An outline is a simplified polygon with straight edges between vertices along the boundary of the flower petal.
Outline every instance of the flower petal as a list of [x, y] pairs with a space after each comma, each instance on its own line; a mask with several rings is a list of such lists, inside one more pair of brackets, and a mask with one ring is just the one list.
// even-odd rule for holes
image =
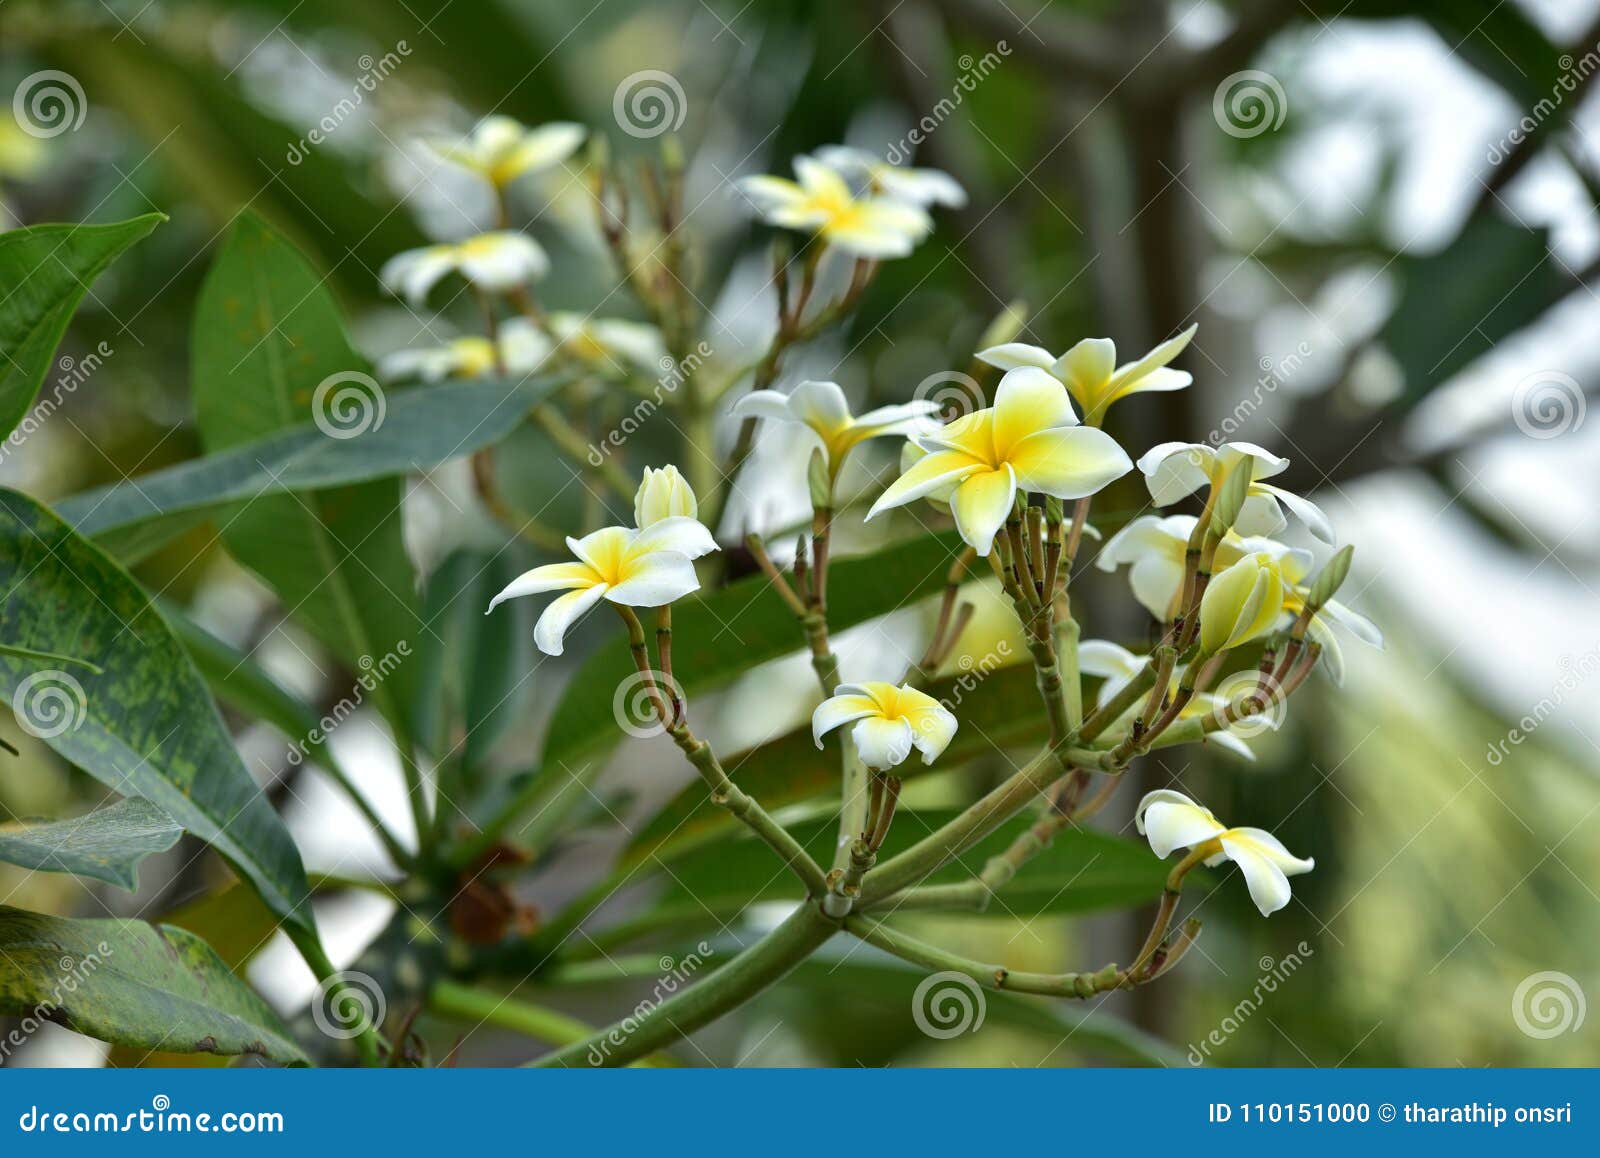
[[1032, 367], [1049, 372], [1055, 361], [1054, 357], [1046, 350], [1039, 346], [1023, 343], [1008, 343], [986, 348], [976, 355], [978, 360], [1006, 371], [1024, 367]]
[[1087, 407], [1110, 399], [1102, 399], [1115, 366], [1115, 344], [1110, 338], [1091, 338], [1081, 340], [1058, 359], [1051, 370], [1073, 390], [1081, 404]]
[[1227, 831], [1211, 812], [1182, 794], [1171, 790], [1157, 790], [1146, 794], [1136, 810], [1136, 829], [1148, 839], [1153, 851], [1163, 859], [1179, 848], [1190, 848]]
[[1157, 620], [1164, 621], [1172, 619], [1178, 609], [1176, 605], [1181, 595], [1186, 572], [1183, 561], [1157, 555], [1150, 555], [1135, 562], [1128, 573], [1130, 587], [1137, 601]]
[[996, 455], [1002, 459], [1009, 458], [1012, 446], [1040, 430], [1078, 425], [1078, 418], [1064, 384], [1046, 371], [1035, 367], [1025, 366], [1005, 372], [997, 388], [993, 410], [993, 436]]
[[870, 509], [866, 518], [871, 519], [885, 510], [905, 504], [926, 496], [945, 498], [946, 493], [971, 476], [986, 469], [985, 464], [962, 451], [942, 450], [930, 454], [916, 462], [888, 487]]
[[527, 131], [497, 166], [497, 177], [503, 181], [528, 173], [546, 169], [565, 160], [575, 152], [587, 135], [587, 128], [580, 124], [565, 122], [552, 122]]
[[1017, 491], [1016, 475], [1008, 462], [999, 470], [980, 471], [964, 479], [950, 497], [949, 503], [957, 528], [963, 539], [982, 556], [988, 556], [995, 535], [1012, 511]]
[[887, 719], [877, 716], [869, 716], [859, 720], [852, 729], [852, 737], [861, 760], [870, 768], [884, 770], [895, 767], [906, 759], [913, 746], [913, 729], [905, 719]]
[[695, 518], [684, 516], [671, 516], [661, 519], [640, 531], [633, 537], [627, 552], [630, 560], [658, 552], [676, 553], [692, 560], [719, 549], [709, 529]]
[[1313, 871], [1315, 860], [1295, 858], [1272, 834], [1257, 828], [1235, 828], [1222, 835], [1221, 845], [1228, 858], [1238, 864], [1246, 879], [1251, 896], [1265, 917], [1287, 905], [1290, 898], [1290, 888], [1287, 877]]
[[1047, 494], [1062, 499], [1075, 499], [1090, 496], [1134, 468], [1133, 463], [1112, 437], [1101, 430], [1087, 427], [1058, 428], [1038, 431], [1016, 443], [1008, 457], [1016, 471], [1019, 487], [1027, 491]]
[[903, 714], [912, 729], [912, 745], [922, 754], [924, 764], [932, 764], [947, 747], [957, 730], [958, 724], [956, 717], [940, 703], [933, 701], [928, 704], [916, 706]]
[[738, 399], [732, 410], [733, 416], [741, 418], [761, 418], [787, 422], [796, 421], [796, 415], [789, 409], [788, 396], [776, 390], [758, 390], [749, 393]]
[[834, 382], [808, 380], [800, 382], [788, 397], [788, 406], [794, 416], [826, 437], [848, 426], [851, 422], [851, 412], [842, 388]]
[[878, 705], [869, 697], [859, 694], [846, 694], [841, 692], [827, 699], [815, 709], [812, 719], [813, 736], [817, 747], [823, 748], [823, 735], [836, 728], [879, 712]]
[[1276, 499], [1271, 494], [1265, 493], [1263, 488], [1253, 487], [1245, 499], [1232, 529], [1238, 534], [1246, 536], [1270, 536], [1284, 529], [1287, 523]]
[[1138, 460], [1137, 466], [1145, 474], [1152, 501], [1156, 506], [1169, 506], [1209, 483], [1216, 456], [1211, 447], [1195, 443], [1169, 442], [1155, 446]]
[[1292, 513], [1320, 540], [1331, 545], [1336, 545], [1337, 538], [1330, 521], [1325, 514], [1316, 504], [1301, 496], [1269, 484], [1257, 483], [1252, 487], [1252, 491], [1262, 491], [1275, 498]]
[[685, 555], [663, 550], [630, 558], [623, 568], [619, 582], [606, 591], [606, 599], [621, 605], [658, 608], [699, 589], [699, 582], [692, 562]]
[[536, 646], [547, 655], [560, 656], [563, 651], [564, 635], [573, 623], [600, 600], [607, 592], [606, 584], [600, 583], [593, 586], [569, 592], [552, 601], [536, 622], [534, 635]]
[[1112, 376], [1111, 393], [1117, 397], [1130, 392], [1129, 386], [1158, 368], [1166, 366], [1187, 347], [1197, 329], [1197, 324], [1193, 324], [1173, 338], [1161, 343], [1135, 362], [1119, 367]]
[[924, 210], [914, 206], [878, 200], [859, 202], [852, 211], [830, 219], [822, 225], [821, 232], [825, 239], [839, 248], [859, 257], [880, 258], [900, 257], [909, 254], [917, 243], [931, 231], [932, 222]]
[[534, 568], [520, 575], [493, 598], [485, 614], [505, 600], [522, 596], [592, 586], [602, 581], [593, 569], [582, 563], [566, 562], [545, 565]]

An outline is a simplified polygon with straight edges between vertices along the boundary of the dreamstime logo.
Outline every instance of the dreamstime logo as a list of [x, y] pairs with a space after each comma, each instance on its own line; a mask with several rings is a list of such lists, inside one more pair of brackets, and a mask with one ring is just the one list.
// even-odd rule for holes
[[992, 49], [976, 60], [971, 54], [963, 54], [956, 60], [960, 73], [946, 96], [942, 97], [897, 141], [890, 144], [884, 154], [891, 165], [903, 165], [910, 161], [919, 145], [923, 144], [964, 102], [966, 95], [975, 91], [979, 84], [998, 68], [1003, 59], [1010, 56], [1011, 50], [1007, 41], [1001, 38]]
[[359, 56], [357, 63], [361, 72], [351, 87], [349, 95], [342, 98], [297, 142], [291, 144], [286, 153], [286, 160], [292, 167], [300, 164], [313, 149], [328, 140], [363, 104], [367, 95], [374, 93], [380, 84], [398, 68], [403, 59], [412, 54], [408, 42], [403, 39], [396, 42], [396, 48], [375, 59], [370, 53]]
[[26, 133], [37, 138], [48, 139], [80, 128], [87, 114], [87, 100], [83, 89], [74, 76], [59, 70], [43, 70], [25, 77], [14, 92], [13, 113], [18, 126]]
[[1540, 971], [1525, 977], [1512, 994], [1511, 1010], [1514, 1023], [1528, 1038], [1549, 1039], [1581, 1029], [1586, 1013], [1585, 994], [1576, 979], [1559, 971]]
[[1287, 98], [1281, 85], [1275, 77], [1263, 70], [1249, 69], [1231, 74], [1218, 85], [1213, 97], [1213, 113], [1215, 121], [1224, 132], [1236, 138], [1249, 139], [1277, 129], [1282, 125], [1287, 113]]
[[625, 733], [636, 738], [647, 738], [661, 734], [665, 729], [656, 713], [655, 696], [660, 695], [663, 708], [670, 712], [674, 711], [674, 704], [684, 702], [684, 691], [674, 678], [663, 672], [652, 670], [648, 672], [634, 672], [618, 684], [613, 697], [613, 714], [617, 723]]
[[1258, 361], [1260, 373], [1249, 395], [1240, 398], [1231, 411], [1207, 436], [1207, 442], [1214, 446], [1232, 438], [1261, 407], [1268, 396], [1273, 395], [1300, 371], [1313, 352], [1310, 345], [1302, 339], [1291, 353], [1280, 358], [1262, 355]]
[[52, 391], [47, 395], [41, 392], [37, 402], [0, 444], [0, 461], [35, 433], [59, 409], [66, 397], [71, 395], [95, 373], [114, 352], [113, 347], [103, 339], [89, 352], [78, 358], [63, 354], [57, 361], [58, 374]]
[[1257, 963], [1260, 973], [1250, 993], [1246, 994], [1199, 1043], [1190, 1045], [1186, 1059], [1192, 1066], [1200, 1066], [1209, 1058], [1213, 1050], [1221, 1047], [1262, 1007], [1267, 999], [1314, 955], [1315, 949], [1303, 939], [1294, 950], [1277, 959], [1270, 956], [1262, 956]]
[[663, 404], [666, 398], [675, 394], [714, 352], [703, 339], [695, 348], [680, 360], [667, 355], [662, 356], [658, 363], [661, 374], [650, 396], [641, 398], [614, 428], [601, 437], [599, 441], [588, 446], [587, 459], [591, 466], [600, 467], [613, 451], [622, 447], [627, 441]]
[[1575, 59], [1570, 53], [1559, 56], [1557, 63], [1561, 71], [1548, 96], [1541, 98], [1532, 109], [1518, 120], [1511, 130], [1489, 149], [1487, 158], [1491, 165], [1498, 165], [1520, 146], [1552, 115], [1565, 104], [1567, 98], [1581, 93], [1588, 79], [1600, 66], [1600, 44]]
[[963, 652], [955, 661], [959, 674], [954, 677], [951, 693], [941, 701], [947, 710], [953, 711], [962, 704], [966, 695], [975, 689], [979, 684], [1011, 658], [1012, 648], [1009, 641], [1002, 639], [997, 642], [995, 648], [979, 657]]
[[376, 380], [369, 375], [359, 371], [342, 371], [326, 377], [316, 388], [312, 397], [313, 422], [327, 436], [341, 440], [351, 439], [381, 427], [386, 415], [386, 396]]
[[925, 977], [918, 985], [913, 995], [913, 1020], [920, 1031], [931, 1038], [945, 1040], [980, 1030], [986, 1017], [986, 998], [980, 985], [966, 974], [954, 971], [941, 971]]
[[0, 1042], [0, 1063], [9, 1059], [13, 1051], [21, 1047], [46, 1023], [61, 1021], [63, 1005], [115, 951], [110, 944], [101, 940], [92, 951], [81, 955], [63, 954], [57, 961], [58, 973], [49, 996], [24, 1012]]
[[1569, 375], [1558, 371], [1546, 370], [1525, 376], [1516, 386], [1512, 400], [1512, 414], [1515, 425], [1524, 435], [1541, 440], [1551, 439], [1580, 429], [1586, 414], [1586, 395], [1579, 383]]
[[13, 696], [12, 707], [20, 727], [34, 737], [47, 740], [76, 729], [85, 718], [87, 707], [85, 692], [76, 679], [64, 671], [52, 669], [31, 674], [19, 683]]
[[611, 1052], [642, 1026], [665, 1000], [670, 997], [715, 955], [714, 949], [703, 939], [689, 952], [676, 959], [669, 955], [660, 957], [658, 964], [661, 974], [650, 992], [599, 1041], [589, 1047], [587, 1062], [595, 1068], [604, 1065]]
[[1269, 675], [1265, 676], [1254, 670], [1237, 672], [1220, 683], [1215, 694], [1224, 704], [1243, 698], [1250, 713], [1228, 727], [1227, 732], [1242, 738], [1256, 737], [1279, 728], [1287, 716], [1287, 699], [1280, 684]]
[[386, 1014], [386, 1001], [381, 988], [374, 978], [363, 972], [348, 970], [335, 973], [319, 983], [312, 1005], [312, 1018], [318, 1029], [328, 1037], [340, 1040], [352, 1039], [382, 1024]]
[[981, 385], [971, 376], [958, 371], [946, 370], [936, 372], [923, 379], [913, 391], [913, 400], [920, 402], [932, 402], [940, 406], [940, 416], [948, 422], [971, 414], [987, 405]]
[[613, 96], [613, 114], [620, 128], [634, 137], [648, 139], [679, 130], [687, 116], [687, 98], [681, 85], [671, 73], [655, 69], [645, 69], [629, 75], [620, 82]]

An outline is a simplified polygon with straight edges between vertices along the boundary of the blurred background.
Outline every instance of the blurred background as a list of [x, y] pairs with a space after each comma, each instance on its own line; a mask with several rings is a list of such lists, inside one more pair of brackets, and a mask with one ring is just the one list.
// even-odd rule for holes
[[[1173, 1065], [1558, 1065], [1600, 1062], [1600, 1011], [1584, 1019], [1585, 995], [1600, 994], [1600, 537], [1600, 418], [1585, 419], [1600, 372], [1600, 100], [1600, 5], [1587, 0], [1068, 2], [1029, 0], [347, 1], [11, 0], [0, 8], [0, 90], [17, 93], [0, 122], [0, 217], [12, 225], [168, 213], [172, 219], [95, 283], [62, 348], [59, 412], [0, 462], [0, 482], [53, 500], [199, 454], [188, 402], [189, 327], [199, 283], [227, 226], [245, 207], [267, 216], [325, 271], [370, 356], [474, 329], [470, 299], [421, 316], [380, 293], [376, 270], [398, 250], [484, 228], [491, 208], [421, 166], [410, 142], [422, 131], [465, 131], [485, 114], [586, 123], [624, 158], [660, 144], [627, 128], [629, 85], [655, 84], [689, 159], [687, 198], [717, 359], [731, 366], [761, 347], [773, 323], [766, 250], [730, 182], [839, 141], [949, 170], [971, 196], [912, 257], [885, 266], [852, 329], [793, 360], [784, 379], [835, 378], [860, 402], [905, 401], [932, 373], [965, 368], [981, 330], [1011, 302], [1025, 303], [1025, 339], [1059, 352], [1084, 336], [1110, 334], [1126, 359], [1194, 321], [1193, 389], [1123, 402], [1111, 428], [1135, 457], [1160, 440], [1247, 439], [1294, 460], [1284, 484], [1318, 499], [1357, 554], [1346, 598], [1383, 626], [1386, 651], [1348, 645], [1345, 687], [1317, 678], [1248, 765], [1211, 751], [1151, 756], [1103, 821], [1125, 829], [1137, 788], [1180, 785], [1232, 823], [1265, 826], [1317, 864], [1288, 909], [1263, 922], [1236, 881], [1219, 876], [1194, 901], [1208, 934], [1177, 974], [1108, 1006], [1169, 1045]], [[826, 963], [700, 1036], [705, 1057], [726, 1064], [1074, 1064], [1106, 1056], [1070, 1030], [1006, 1017], [954, 1042], [917, 1035], [901, 1005], [862, 994], [846, 1024], [829, 1011]], [[140, 563], [138, 577], [309, 697], [336, 701], [350, 684], [202, 527]], [[521, 198], [558, 271], [542, 288], [553, 308], [626, 315], [595, 228], [580, 157]], [[312, 870], [359, 877], [383, 872], [344, 804], [265, 727], [240, 725], [239, 744], [277, 793]], [[1056, 970], [1118, 956], [1137, 931], [1131, 917], [940, 920], [941, 936], [973, 956]], [[464, 462], [436, 469], [407, 499], [407, 543], [425, 570], [462, 545], [493, 546], [502, 533], [473, 506]], [[804, 661], [779, 663], [701, 712], [713, 737], [734, 746], [809, 715]], [[15, 816], [56, 815], [97, 790], [0, 720], [24, 756], [0, 762], [0, 807]], [[771, 435], [723, 532], [787, 525], [801, 509], [804, 448]], [[503, 453], [507, 489], [578, 524], [586, 498], [531, 428]], [[638, 746], [621, 748], [599, 791], [622, 815], [644, 817], [685, 783], [679, 768]], [[1092, 569], [1080, 576], [1089, 635], [1144, 643], [1122, 579]], [[545, 906], [591, 884], [615, 841], [600, 823], [529, 886]], [[101, 915], [72, 878], [0, 868], [0, 898], [20, 907]], [[202, 886], [174, 853], [166, 875], [151, 861], [141, 893], [101, 898], [115, 912], [159, 917]], [[357, 720], [334, 739], [401, 827], [405, 810], [384, 747]], [[382, 899], [354, 893], [321, 912], [336, 955], [351, 956], [387, 919]], [[304, 1000], [311, 980], [276, 944], [249, 964], [251, 980], [286, 1008]], [[544, 662], [506, 747], [531, 746], [570, 666]], [[99, 1062], [105, 1047], [52, 1030], [7, 1063]], [[846, 635], [845, 672], [897, 648], [894, 624]], [[1137, 477], [1112, 489], [1095, 517], [1109, 531], [1145, 498]], [[1006, 630], [1000, 605], [976, 617], [969, 652]], [[43, 73], [68, 102], [63, 120], [30, 103]], [[892, 469], [891, 446], [857, 463], [861, 484]], [[501, 1057], [488, 1032], [465, 1046], [465, 1061]], [[620, 1007], [614, 994], [572, 1007], [596, 1021]], [[841, 552], [872, 544], [848, 527]]]

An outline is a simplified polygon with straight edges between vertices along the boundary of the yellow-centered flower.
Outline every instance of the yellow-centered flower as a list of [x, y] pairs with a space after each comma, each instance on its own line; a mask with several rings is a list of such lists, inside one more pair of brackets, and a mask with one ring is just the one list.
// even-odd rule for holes
[[1252, 899], [1265, 917], [1283, 908], [1292, 897], [1288, 877], [1313, 871], [1315, 860], [1295, 858], [1276, 837], [1262, 829], [1248, 827], [1226, 828], [1210, 811], [1177, 791], [1155, 790], [1143, 797], [1136, 811], [1136, 829], [1147, 837], [1155, 854], [1164, 859], [1178, 848], [1200, 848], [1210, 853], [1203, 862], [1208, 868], [1229, 860], [1239, 865]]
[[829, 244], [860, 258], [879, 259], [905, 256], [931, 231], [932, 222], [924, 208], [885, 197], [856, 196], [838, 172], [812, 157], [800, 156], [793, 161], [797, 181], [765, 175], [746, 177], [738, 184], [764, 221], [775, 226], [814, 234]]
[[906, 470], [873, 505], [867, 518], [927, 496], [948, 503], [962, 538], [982, 555], [988, 555], [995, 535], [1013, 510], [1019, 490], [1070, 500], [1089, 496], [1133, 468], [1127, 454], [1102, 430], [1080, 426], [1063, 384], [1040, 369], [1029, 367], [1006, 372], [997, 388], [994, 406], [958, 419], [934, 432], [914, 438], [929, 453]]
[[452, 140], [425, 139], [424, 144], [438, 156], [473, 172], [497, 189], [502, 189], [523, 175], [547, 169], [565, 160], [580, 146], [588, 132], [585, 127], [574, 123], [556, 122], [530, 129], [508, 116], [491, 116], [484, 119], [467, 138]]
[[949, 174], [937, 169], [906, 167], [883, 160], [867, 150], [843, 145], [825, 147], [817, 150], [817, 159], [844, 176], [859, 178], [870, 192], [887, 196], [902, 202], [925, 207], [938, 204], [961, 209], [967, 202], [967, 196], [961, 185]]
[[516, 376], [530, 373], [542, 366], [550, 351], [550, 342], [527, 319], [513, 318], [501, 324], [499, 334], [499, 359], [493, 343], [486, 337], [469, 335], [453, 339], [440, 347], [394, 351], [379, 360], [379, 374], [385, 378], [402, 379], [414, 376], [430, 382], [451, 378], [479, 378], [494, 376], [503, 364], [506, 374]]
[[1186, 348], [1198, 327], [1192, 326], [1132, 362], [1117, 366], [1115, 342], [1108, 338], [1083, 339], [1058, 358], [1040, 347], [1024, 343], [1008, 343], [983, 350], [977, 355], [980, 360], [1005, 370], [1026, 366], [1040, 368], [1060, 380], [1083, 411], [1085, 423], [1098, 427], [1112, 403], [1136, 393], [1157, 391], [1166, 392], [1186, 388], [1193, 380], [1188, 372], [1169, 369], [1168, 364]]
[[840, 685], [836, 694], [822, 703], [813, 714], [813, 736], [819, 749], [825, 733], [852, 722], [851, 738], [865, 766], [885, 771], [903, 762], [913, 748], [921, 752], [925, 764], [931, 764], [948, 745], [958, 726], [955, 716], [933, 697], [910, 687], [878, 682]]
[[514, 231], [494, 231], [477, 235], [462, 242], [437, 244], [403, 252], [390, 259], [380, 270], [380, 283], [391, 292], [406, 295], [415, 305], [421, 305], [434, 285], [451, 272], [458, 272], [477, 288], [490, 293], [500, 293], [522, 286], [544, 275], [550, 265], [542, 248], [532, 238]]
[[836, 383], [824, 381], [803, 381], [788, 396], [773, 390], [754, 391], [740, 398], [733, 408], [733, 416], [743, 418], [760, 418], [803, 425], [815, 435], [827, 458], [830, 472], [837, 476], [847, 454], [863, 440], [890, 435], [904, 435], [935, 426], [930, 417], [939, 410], [938, 403], [928, 400], [882, 406], [858, 416], [852, 415], [843, 391]]
[[534, 638], [540, 650], [551, 656], [561, 656], [565, 632], [602, 598], [624, 606], [661, 607], [698, 589], [699, 583], [691, 560], [717, 548], [708, 530], [693, 518], [669, 517], [641, 530], [618, 527], [604, 528], [580, 539], [566, 539], [577, 561], [538, 566], [515, 579], [490, 602], [489, 611], [509, 598], [558, 591], [566, 592], [550, 603], [536, 623]]
[[[1149, 657], [1138, 655], [1108, 640], [1085, 640], [1079, 646], [1079, 667], [1082, 674], [1104, 678], [1096, 698], [1097, 705], [1102, 705], [1111, 699], [1146, 667]], [[1202, 692], [1194, 694], [1180, 711], [1178, 717], [1179, 721], [1206, 716], [1227, 704], [1227, 698], [1213, 693]], [[1227, 729], [1208, 734], [1207, 740], [1247, 760], [1254, 760], [1254, 754], [1245, 740]], [[1169, 703], [1181, 681], [1183, 668], [1174, 670], [1162, 702]], [[1276, 730], [1277, 720], [1272, 714], [1263, 714], [1255, 718], [1264, 726]], [[1122, 718], [1126, 719], [1138, 713], [1143, 707], [1142, 698], [1129, 707]]]
[[1155, 506], [1169, 506], [1204, 486], [1220, 488], [1235, 469], [1243, 469], [1246, 463], [1251, 471], [1252, 484], [1232, 528], [1242, 535], [1273, 535], [1287, 525], [1280, 506], [1290, 509], [1318, 539], [1331, 544], [1337, 540], [1328, 518], [1314, 503], [1279, 487], [1257, 481], [1277, 475], [1287, 468], [1290, 461], [1249, 442], [1225, 443], [1215, 447], [1206, 444], [1173, 442], [1156, 445], [1137, 462], [1144, 475]]

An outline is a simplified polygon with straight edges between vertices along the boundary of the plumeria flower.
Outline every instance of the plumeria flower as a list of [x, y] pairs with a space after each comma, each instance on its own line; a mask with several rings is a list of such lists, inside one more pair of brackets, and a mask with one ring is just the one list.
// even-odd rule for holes
[[694, 518], [671, 517], [656, 522], [644, 530], [609, 526], [578, 539], [566, 539], [577, 561], [542, 565], [522, 574], [492, 599], [488, 610], [513, 597], [559, 591], [565, 592], [550, 603], [536, 622], [534, 637], [538, 649], [551, 656], [562, 655], [565, 632], [602, 598], [623, 606], [660, 607], [700, 588], [692, 560], [717, 548], [708, 530]]
[[543, 249], [530, 237], [516, 231], [492, 231], [455, 243], [441, 243], [403, 252], [390, 259], [380, 270], [380, 281], [391, 293], [402, 294], [420, 306], [433, 286], [449, 273], [458, 272], [480, 290], [492, 293], [504, 292], [527, 284], [548, 272], [549, 261]]
[[863, 181], [870, 192], [884, 195], [905, 203], [926, 207], [937, 204], [959, 209], [967, 203], [967, 196], [961, 185], [949, 174], [937, 169], [905, 167], [882, 160], [867, 150], [840, 145], [823, 147], [816, 152], [817, 159], [844, 176], [858, 178]]
[[670, 357], [659, 331], [647, 324], [620, 319], [593, 318], [580, 313], [557, 311], [547, 317], [546, 324], [563, 352], [610, 373], [625, 374], [628, 367], [637, 367], [653, 374], [670, 370]]
[[739, 399], [733, 409], [733, 416], [743, 418], [761, 418], [804, 425], [816, 438], [826, 455], [830, 472], [836, 477], [848, 453], [858, 444], [868, 439], [891, 435], [903, 435], [937, 426], [929, 417], [939, 411], [939, 404], [929, 399], [879, 407], [857, 417], [852, 415], [843, 390], [832, 381], [803, 381], [788, 395], [772, 390], [753, 391]]
[[498, 115], [485, 118], [468, 138], [453, 140], [428, 140], [423, 143], [439, 157], [476, 173], [497, 189], [504, 188], [523, 175], [549, 169], [570, 157], [582, 143], [588, 132], [583, 125], [556, 121], [530, 130], [511, 117]]
[[[1079, 668], [1083, 674], [1102, 677], [1103, 681], [1097, 694], [1097, 706], [1109, 701], [1146, 667], [1147, 657], [1138, 655], [1108, 640], [1085, 640], [1079, 646]], [[1226, 705], [1226, 698], [1214, 693], [1194, 693], [1179, 713], [1178, 720], [1207, 716]], [[1254, 754], [1245, 741], [1229, 729], [1207, 735], [1207, 740], [1248, 760], [1254, 760]], [[1181, 681], [1183, 670], [1175, 669], [1163, 703], [1168, 701]], [[1278, 721], [1268, 713], [1256, 718], [1275, 730]], [[1124, 715], [1136, 714], [1143, 706], [1137, 702]]]
[[1004, 370], [1027, 366], [1038, 367], [1063, 382], [1091, 425], [1099, 426], [1112, 403], [1136, 393], [1177, 391], [1191, 385], [1192, 377], [1188, 372], [1169, 369], [1168, 364], [1186, 348], [1198, 327], [1192, 326], [1154, 348], [1136, 361], [1117, 365], [1115, 343], [1109, 338], [1083, 339], [1058, 358], [1039, 346], [1014, 342], [988, 348], [977, 355], [980, 360]]
[[1211, 812], [1184, 795], [1173, 790], [1157, 790], [1145, 794], [1136, 811], [1136, 827], [1140, 834], [1146, 835], [1155, 854], [1164, 859], [1178, 848], [1204, 849], [1210, 853], [1203, 862], [1209, 868], [1230, 859], [1242, 869], [1252, 900], [1265, 917], [1283, 908], [1292, 896], [1288, 877], [1313, 871], [1315, 860], [1295, 858], [1275, 836], [1259, 828], [1225, 828]]
[[1248, 461], [1253, 482], [1233, 528], [1243, 535], [1272, 535], [1287, 525], [1280, 506], [1288, 508], [1318, 539], [1331, 544], [1337, 542], [1331, 524], [1324, 513], [1311, 501], [1272, 485], [1256, 481], [1282, 473], [1290, 461], [1248, 442], [1226, 443], [1214, 448], [1206, 444], [1171, 442], [1152, 447], [1137, 463], [1145, 475], [1152, 500], [1157, 506], [1169, 506], [1208, 484], [1219, 489], [1232, 471]]
[[494, 344], [486, 337], [470, 335], [453, 339], [439, 347], [394, 351], [379, 360], [379, 374], [386, 378], [401, 379], [415, 376], [430, 383], [450, 378], [478, 378], [496, 375], [502, 361], [505, 373], [515, 376], [531, 373], [542, 365], [550, 352], [550, 342], [526, 319], [516, 318], [501, 324], [499, 332], [500, 357], [497, 361]]
[[994, 405], [958, 419], [932, 433], [914, 436], [927, 453], [890, 486], [870, 509], [867, 518], [926, 496], [948, 502], [962, 538], [982, 555], [990, 553], [994, 537], [1012, 511], [1019, 490], [1070, 500], [1089, 496], [1133, 468], [1124, 450], [1105, 432], [1080, 425], [1064, 386], [1044, 371], [1029, 367], [1006, 372], [996, 391]]
[[798, 182], [766, 175], [746, 177], [738, 184], [765, 222], [776, 226], [816, 234], [825, 242], [858, 257], [872, 259], [904, 257], [932, 230], [932, 220], [922, 207], [871, 194], [857, 198], [838, 172], [812, 157], [796, 157], [794, 167]]
[[698, 507], [694, 492], [675, 466], [670, 464], [660, 468], [646, 467], [634, 500], [635, 524], [641, 531], [671, 518], [697, 519]]
[[922, 753], [924, 764], [930, 764], [944, 751], [958, 728], [956, 717], [937, 700], [913, 688], [880, 682], [839, 685], [836, 694], [819, 705], [813, 716], [813, 735], [818, 748], [823, 747], [823, 735], [847, 723], [855, 723], [850, 735], [862, 760], [870, 769], [887, 770], [903, 762], [913, 748]]

